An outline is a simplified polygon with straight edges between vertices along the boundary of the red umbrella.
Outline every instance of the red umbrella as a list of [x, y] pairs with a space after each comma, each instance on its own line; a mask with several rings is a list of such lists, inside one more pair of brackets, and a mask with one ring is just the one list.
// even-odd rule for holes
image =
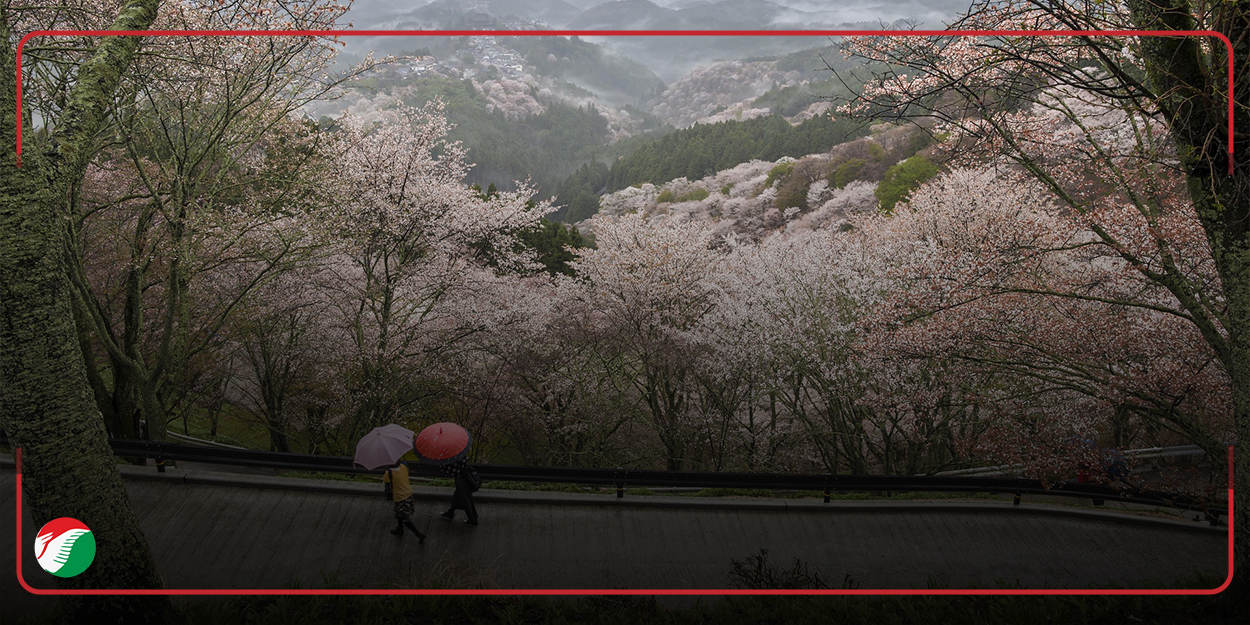
[[441, 465], [452, 463], [465, 457], [472, 444], [472, 438], [468, 431], [456, 424], [448, 422], [444, 422], [431, 425], [422, 430], [417, 436], [413, 446], [416, 453], [422, 460], [430, 464]]

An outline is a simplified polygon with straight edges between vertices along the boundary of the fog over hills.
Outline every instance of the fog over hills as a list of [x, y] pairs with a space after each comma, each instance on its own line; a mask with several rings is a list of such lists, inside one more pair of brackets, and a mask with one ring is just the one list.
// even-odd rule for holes
[[[473, 0], [435, 0], [431, 2], [396, 0], [356, 0], [348, 17], [357, 29], [488, 28], [549, 28], [603, 30], [724, 30], [878, 28], [900, 26], [905, 21], [938, 28], [966, 8], [971, 0], [902, 0], [887, 3], [880, 0], [846, 0], [834, 3], [815, 0]], [[665, 81], [672, 81], [697, 66], [716, 61], [764, 55], [779, 55], [826, 43], [807, 38], [792, 37], [780, 38], [751, 37], [747, 38], [639, 38], [591, 39], [648, 66]], [[369, 50], [391, 53], [420, 46], [395, 38], [350, 39], [346, 52], [359, 57]]]
[[[553, 193], [579, 200], [562, 218], [594, 214], [616, 162], [675, 131], [669, 151], [689, 151], [690, 163], [678, 169], [639, 156], [635, 181], [659, 184], [684, 175], [694, 180], [750, 159], [795, 158], [830, 147], [846, 136], [846, 129], [828, 127], [829, 98], [843, 87], [826, 70], [826, 62], [848, 70], [834, 42], [823, 36], [659, 37], [483, 37], [393, 36], [349, 38], [339, 61], [350, 65], [371, 51], [400, 57], [354, 78], [342, 98], [305, 110], [313, 119], [348, 112], [368, 121], [382, 120], [401, 104], [419, 106], [435, 96], [443, 100], [455, 129], [451, 138], [463, 141], [475, 166], [467, 181], [508, 190], [516, 180], [530, 179], [545, 197]], [[849, 0], [838, 4], [800, 0], [438, 0], [414, 3], [403, 0], [356, 0], [348, 16], [355, 29], [454, 30], [723, 30], [875, 28], [941, 25], [954, 17], [968, 0], [903, 0], [885, 7], [876, 0]], [[822, 135], [819, 144], [786, 146], [795, 128], [810, 121], [802, 135]], [[716, 131], [694, 129], [721, 122], [729, 123]], [[743, 147], [754, 140], [766, 142], [753, 151]]]
[[[877, 0], [843, 0], [832, 2], [820, 0], [470, 0], [463, 2], [412, 0], [355, 0], [350, 13], [358, 28], [372, 28], [388, 21], [401, 19], [404, 15], [431, 4], [452, 4], [466, 11], [484, 11], [500, 17], [509, 15], [546, 21], [551, 27], [566, 27], [584, 13], [601, 16], [615, 14], [624, 17], [646, 13], [679, 17], [683, 21], [691, 17], [709, 14], [719, 21], [732, 20], [742, 24], [741, 28], [760, 28], [784, 24], [802, 27], [822, 24], [894, 22], [899, 19], [914, 19], [935, 26], [969, 5], [969, 0], [903, 0], [892, 2]], [[680, 28], [673, 24], [657, 24], [656, 28]], [[705, 24], [692, 24], [693, 28], [713, 28]]]

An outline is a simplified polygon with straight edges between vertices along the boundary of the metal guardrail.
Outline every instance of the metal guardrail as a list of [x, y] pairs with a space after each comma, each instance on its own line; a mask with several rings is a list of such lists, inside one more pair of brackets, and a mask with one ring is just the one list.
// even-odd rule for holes
[[[822, 492], [827, 503], [832, 492], [944, 492], [1013, 494], [1016, 506], [1024, 495], [1039, 495], [1090, 498], [1097, 504], [1108, 501], [1200, 511], [1213, 524], [1227, 514], [1228, 501], [1155, 491], [1122, 488], [1090, 483], [1062, 483], [1046, 484], [1039, 480], [1020, 478], [949, 476], [897, 476], [741, 473], [546, 467], [483, 464], [475, 465], [484, 480], [557, 483], [614, 486], [618, 497], [623, 497], [626, 487], [684, 487], [773, 490], [805, 490]], [[381, 473], [354, 466], [350, 457], [260, 451], [125, 439], [109, 439], [115, 455], [157, 459], [158, 470], [163, 471], [165, 459], [213, 464], [236, 465], [298, 471], [368, 474]], [[443, 477], [435, 467], [412, 465], [413, 476]], [[0, 444], [8, 444], [7, 436], [0, 432]]]
[[189, 444], [222, 448], [235, 449], [247, 449], [246, 447], [206, 440], [185, 435], [174, 432], [167, 432], [167, 436], [178, 441]]
[[[1158, 447], [1125, 450], [1118, 452], [1121, 456], [1138, 460], [1144, 460], [1205, 455], [1205, 451], [1196, 445], [1186, 445], [1182, 446]], [[1023, 469], [1025, 465], [1015, 464], [944, 471], [935, 474], [942, 476], [955, 476], [960, 475], [969, 476], [980, 475], [989, 476], [1000, 475]]]

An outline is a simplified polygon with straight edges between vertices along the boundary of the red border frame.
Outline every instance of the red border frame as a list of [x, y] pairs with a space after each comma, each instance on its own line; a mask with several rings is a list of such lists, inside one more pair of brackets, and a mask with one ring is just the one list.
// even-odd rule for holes
[[767, 590], [743, 589], [39, 589], [28, 584], [22, 574], [22, 477], [21, 448], [15, 448], [16, 474], [16, 574], [20, 584], [27, 592], [38, 595], [78, 596], [89, 595], [333, 595], [641, 595], [846, 595], [872, 596], [893, 595], [923, 596], [952, 595], [1000, 596], [1005, 595], [1047, 596], [1096, 595], [1129, 595], [1202, 596], [1220, 594], [1232, 583], [1234, 568], [1234, 536], [1233, 445], [1228, 448], [1229, 481], [1228, 486], [1228, 573], [1222, 585], [1212, 589], [884, 589], [824, 589], [802, 590], [780, 589]]
[[[899, 595], [921, 596], [964, 595], [992, 596], [1013, 595], [1215, 595], [1230, 587], [1234, 570], [1234, 533], [1233, 449], [1229, 446], [1228, 574], [1223, 584], [1213, 589], [902, 589], [753, 590], [743, 589], [344, 589], [39, 589], [28, 584], [22, 574], [22, 496], [21, 449], [16, 448], [16, 574], [20, 584], [27, 592], [38, 595], [359, 595], [799, 595], [855, 595], [866, 596]], [[1234, 134], [1234, 59], [1232, 43], [1226, 35], [1215, 31], [1159, 31], [1137, 30], [1094, 31], [1076, 30], [920, 30], [898, 31], [862, 30], [359, 30], [305, 30], [271, 31], [190, 30], [180, 31], [49, 30], [30, 32], [16, 46], [17, 166], [21, 167], [22, 131], [22, 56], [24, 45], [33, 38], [41, 36], [223, 36], [246, 37], [273, 36], [603, 36], [787, 36], [818, 37], [855, 36], [1030, 36], [1053, 37], [1104, 36], [1207, 36], [1219, 38], [1228, 49], [1228, 132], [1229, 175], [1233, 174]]]
[[768, 36], [777, 37], [894, 36], [917, 37], [960, 36], [1026, 36], [1049, 37], [1113, 36], [1149, 36], [1172, 37], [1201, 36], [1217, 37], [1225, 44], [1228, 54], [1228, 175], [1233, 175], [1234, 133], [1234, 51], [1232, 41], [1222, 33], [1208, 30], [1176, 31], [1138, 30], [919, 30], [897, 31], [867, 30], [365, 30], [354, 31], [334, 30], [280, 30], [266, 31], [244, 30], [162, 30], [140, 31], [104, 30], [49, 30], [30, 32], [19, 41], [16, 48], [17, 166], [21, 167], [22, 129], [22, 55], [25, 44], [32, 38], [43, 36], [221, 36], [244, 37], [273, 36], [306, 36], [323, 37], [362, 36], [658, 36], [667, 37], [686, 36]]

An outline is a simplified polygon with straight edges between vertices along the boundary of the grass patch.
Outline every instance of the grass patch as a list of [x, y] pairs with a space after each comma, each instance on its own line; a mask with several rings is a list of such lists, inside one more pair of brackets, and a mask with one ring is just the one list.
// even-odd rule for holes
[[604, 488], [596, 486], [586, 486], [575, 484], [504, 481], [484, 481], [482, 488], [487, 489], [523, 491], [563, 492], [570, 493], [598, 493], [607, 492]]
[[[222, 408], [218, 418], [217, 432], [216, 436], [210, 435], [211, 423], [207, 414], [201, 410], [188, 411], [185, 432], [181, 418], [168, 425], [168, 431], [215, 442], [239, 446], [257, 450], [269, 450], [270, 444], [268, 432], [265, 426], [249, 418], [245, 412], [227, 403]], [[291, 441], [292, 451], [304, 451], [300, 447], [301, 440], [296, 432]]]
[[776, 491], [764, 489], [705, 488], [695, 492], [682, 494], [686, 496], [703, 497], [745, 497], [787, 499], [797, 499], [819, 497], [823, 497], [823, 493], [816, 491]]
[[[964, 499], [968, 498], [983, 499], [1000, 499], [1005, 496], [985, 493], [900, 492], [896, 493], [851, 492], [831, 492], [830, 501], [896, 500]], [[823, 491], [806, 490], [782, 490], [714, 488], [706, 488], [692, 493], [683, 493], [684, 496], [705, 497], [749, 497], [779, 499], [803, 499], [824, 498]]]

